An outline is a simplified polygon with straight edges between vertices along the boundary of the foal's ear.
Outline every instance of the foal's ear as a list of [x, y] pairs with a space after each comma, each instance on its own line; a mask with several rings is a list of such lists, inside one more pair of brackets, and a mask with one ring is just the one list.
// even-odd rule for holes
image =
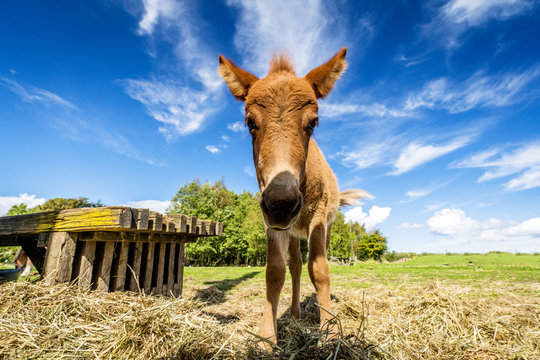
[[220, 76], [224, 79], [231, 93], [239, 100], [244, 101], [247, 95], [248, 91], [252, 84], [258, 80], [258, 78], [250, 73], [236, 66], [232, 61], [228, 60], [220, 54], [219, 56], [219, 63], [218, 72]]
[[305, 80], [307, 80], [313, 88], [317, 98], [324, 98], [332, 89], [336, 81], [347, 68], [347, 63], [345, 59], [347, 47], [344, 47], [331, 59], [324, 64], [312, 70], [305, 76]]

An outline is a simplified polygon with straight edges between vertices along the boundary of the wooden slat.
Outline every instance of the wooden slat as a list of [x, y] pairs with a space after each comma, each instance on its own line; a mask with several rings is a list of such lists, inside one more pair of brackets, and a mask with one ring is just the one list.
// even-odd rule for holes
[[194, 217], [188, 216], [186, 217], [187, 225], [189, 228], [189, 234], [195, 235], [196, 234], [197, 234], [196, 226], [197, 224], [197, 219]]
[[171, 214], [166, 216], [174, 222], [176, 228], [176, 232], [182, 233], [186, 233], [187, 218], [186, 215], [178, 214]]
[[169, 232], [177, 232], [175, 224], [173, 220], [173, 219], [168, 216], [164, 216], [163, 219], [164, 227], [164, 231]]
[[140, 272], [142, 255], [143, 245], [142, 241], [135, 244], [135, 250], [133, 263], [132, 270], [128, 269], [131, 277], [130, 286], [130, 291], [138, 291], [140, 286], [141, 290], [144, 286], [144, 284], [139, 284], [140, 278]]
[[174, 295], [179, 298], [182, 294], [183, 284], [184, 262], [184, 258], [185, 244], [181, 243], [182, 244], [178, 244], [179, 248], [179, 253], [178, 264], [177, 281], [175, 285], [174, 286]]
[[216, 225], [216, 234], [214, 235], [218, 236], [222, 236], [223, 230], [223, 224], [219, 222]]
[[142, 259], [142, 261], [146, 261], [147, 265], [146, 266], [146, 272], [144, 285], [144, 289], [146, 294], [150, 294], [151, 292], [152, 275], [153, 271], [154, 257], [154, 252], [156, 244], [153, 242], [149, 242], [148, 247], [147, 259]]
[[76, 241], [76, 235], [65, 232], [55, 232], [51, 236], [45, 258], [42, 275], [46, 283], [51, 284], [70, 281], [72, 268], [73, 258], [75, 253]]
[[116, 264], [115, 276], [111, 279], [112, 283], [111, 287], [113, 291], [119, 291], [124, 290], [125, 283], [126, 279], [127, 265], [128, 252], [129, 248], [129, 243], [125, 241], [117, 243], [116, 253], [117, 251], [118, 260]]
[[170, 295], [174, 290], [174, 279], [175, 275], [174, 272], [175, 256], [176, 248], [177, 244], [171, 242], [170, 247], [169, 260], [168, 267], [168, 271], [167, 288], [165, 292], [164, 290], [164, 295]]
[[82, 246], [83, 246], [81, 257], [79, 273], [79, 278], [78, 283], [79, 287], [86, 288], [90, 287], [91, 283], [92, 277], [93, 266], [95, 258], [96, 242], [83, 242]]
[[157, 294], [161, 294], [162, 293], [164, 278], [163, 280], [164, 272], [165, 258], [166, 244], [161, 242], [160, 247], [159, 257], [158, 259], [159, 263], [158, 266], [157, 281], [155, 293]]
[[149, 221], [153, 222], [152, 223], [152, 228], [149, 228], [149, 230], [158, 231], [162, 231], [163, 217], [162, 215], [154, 211], [149, 211]]
[[114, 250], [114, 242], [106, 242], [105, 245], [103, 256], [100, 269], [97, 269], [98, 273], [97, 285], [96, 289], [101, 291], [108, 292], [109, 288], [111, 267], [113, 258]]
[[0, 217], [0, 235], [25, 234], [47, 232], [86, 231], [103, 229], [112, 230], [117, 230], [130, 229], [132, 216], [130, 208], [124, 207], [103, 207], [99, 208], [85, 208], [71, 209], [54, 212], [47, 212], [4, 217]]
[[150, 209], [131, 209], [133, 218], [132, 221], [132, 227], [133, 229], [144, 230], [148, 230], [149, 210]]

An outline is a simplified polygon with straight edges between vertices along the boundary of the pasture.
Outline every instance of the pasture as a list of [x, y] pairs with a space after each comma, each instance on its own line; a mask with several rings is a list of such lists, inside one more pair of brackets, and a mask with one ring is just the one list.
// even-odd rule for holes
[[21, 359], [65, 358], [128, 359], [172, 358], [185, 359], [233, 359], [250, 358], [275, 359], [540, 359], [540, 255], [516, 255], [505, 253], [492, 253], [484, 255], [423, 255], [403, 263], [362, 263], [351, 266], [332, 265], [332, 303], [335, 319], [342, 330], [338, 340], [327, 341], [316, 331], [319, 319], [314, 291], [305, 268], [302, 273], [301, 301], [302, 318], [298, 323], [288, 319], [287, 312], [291, 299], [290, 275], [288, 274], [280, 302], [278, 343], [275, 351], [270, 354], [259, 353], [254, 346], [264, 297], [264, 267], [189, 267], [185, 269], [184, 295], [182, 299], [151, 297], [133, 293], [103, 293], [81, 290], [76, 287], [63, 285], [47, 286], [39, 282], [24, 281], [0, 284], [0, 358]]

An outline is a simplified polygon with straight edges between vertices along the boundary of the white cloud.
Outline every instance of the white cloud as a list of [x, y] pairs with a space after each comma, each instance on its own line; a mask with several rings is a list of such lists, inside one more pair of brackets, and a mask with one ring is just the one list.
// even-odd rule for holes
[[392, 109], [383, 104], [378, 103], [364, 104], [333, 103], [332, 103], [322, 102], [318, 105], [320, 106], [319, 114], [322, 116], [332, 118], [352, 114], [359, 114], [368, 117], [392, 117], [390, 118], [412, 116], [411, 112], [400, 109]]
[[503, 21], [520, 14], [523, 14], [533, 6], [533, 2], [529, 0], [450, 0], [446, 4], [439, 8], [437, 13], [431, 22], [423, 26], [423, 32], [424, 36], [442, 43], [442, 45], [450, 49], [460, 47], [460, 37], [471, 28], [485, 26], [489, 21], [494, 20]]
[[471, 138], [459, 138], [445, 145], [425, 145], [415, 142], [408, 144], [401, 152], [398, 158], [394, 163], [395, 170], [389, 173], [392, 175], [398, 175], [409, 171], [421, 165], [458, 149], [468, 144]]
[[199, 91], [170, 82], [162, 82], [155, 80], [136, 80], [129, 79], [121, 81], [124, 86], [126, 92], [129, 96], [145, 105], [148, 114], [163, 124], [159, 129], [168, 139], [174, 138], [178, 135], [186, 135], [199, 130], [208, 116], [216, 111], [213, 103], [215, 99], [208, 93], [204, 91]]
[[230, 142], [230, 140], [231, 140], [229, 136], [225, 135], [222, 135], [221, 138], [224, 142]]
[[512, 175], [515, 176], [504, 184], [505, 189], [511, 191], [517, 191], [540, 187], [540, 142], [534, 142], [525, 144], [505, 152], [499, 149], [491, 149], [471, 156], [451, 166], [458, 168], [485, 168], [489, 169], [478, 179], [478, 182], [483, 182]]
[[30, 208], [43, 204], [47, 200], [44, 198], [36, 198], [36, 195], [28, 195], [27, 193], [23, 193], [18, 196], [0, 196], [0, 216], [4, 216], [9, 210], [13, 205], [18, 205], [22, 203], [26, 204]]
[[244, 172], [250, 177], [253, 177], [253, 179], [256, 175], [255, 170], [253, 166], [254, 165], [250, 165], [243, 168]]
[[418, 229], [423, 227], [423, 224], [413, 223], [403, 222], [397, 227], [402, 230], [414, 229]]
[[0, 84], [19, 96], [23, 100], [32, 103], [37, 102], [48, 106], [52, 105], [61, 106], [65, 108], [72, 109], [78, 109], [75, 105], [59, 96], [47, 90], [31, 86], [26, 86], [26, 87], [15, 81], [4, 77], [0, 77]]
[[423, 210], [422, 213], [432, 212], [437, 210], [447, 205], [447, 203], [436, 203], [438, 204], [433, 204], [425, 205]]
[[208, 151], [213, 154], [217, 154], [220, 153], [220, 149], [217, 147], [213, 145], [208, 145], [204, 148]]
[[[236, 32], [234, 38], [235, 45], [241, 53], [246, 54], [244, 63], [249, 64], [248, 69], [260, 75], [264, 73], [268, 67], [268, 60], [273, 51], [286, 49], [295, 61], [296, 69], [300, 75], [304, 75], [313, 68], [323, 63], [342, 47], [348, 44], [346, 29], [343, 15], [339, 15], [332, 2], [292, 0], [278, 0], [274, 1], [258, 0], [228, 0], [227, 3], [239, 10], [239, 18], [236, 24]], [[355, 30], [363, 43], [369, 42], [373, 33], [373, 27], [367, 17], [356, 21]], [[297, 14], [302, 14], [300, 21]], [[335, 16], [328, 16], [335, 12]]]
[[[217, 51], [210, 51], [199, 37], [200, 29], [204, 24], [189, 7], [189, 3], [182, 3], [170, 0], [143, 0], [139, 10], [131, 12], [135, 15], [140, 15], [138, 34], [151, 38], [153, 42], [164, 41], [169, 44], [169, 49], [182, 63], [182, 74], [174, 77], [183, 78], [182, 82], [174, 82], [153, 77], [145, 80], [125, 79], [120, 81], [129, 96], [145, 105], [148, 114], [163, 124], [159, 129], [169, 140], [184, 135], [190, 134], [202, 128], [209, 116], [220, 109], [219, 100], [223, 83], [216, 72], [217, 60]], [[179, 70], [169, 65], [163, 65], [167, 72], [162, 78], [170, 77], [171, 73]]]
[[420, 108], [435, 109], [445, 109], [451, 113], [465, 112], [474, 108], [495, 107], [503, 107], [512, 105], [538, 95], [537, 94], [537, 86], [532, 86], [540, 76], [540, 65], [536, 65], [525, 70], [490, 76], [481, 71], [477, 72], [469, 78], [461, 82], [455, 82], [445, 77], [430, 81], [418, 92], [409, 95], [403, 110], [413, 111]]
[[429, 189], [425, 188], [427, 189], [421, 189], [411, 190], [406, 192], [406, 196], [408, 197], [409, 201], [413, 201], [419, 198], [429, 195], [433, 190], [434, 189]]
[[357, 222], [360, 224], [364, 224], [367, 230], [371, 230], [375, 229], [378, 225], [382, 223], [390, 216], [391, 208], [389, 207], [381, 207], [374, 205], [369, 211], [369, 213], [364, 212], [361, 206], [356, 206], [349, 210], [344, 213], [345, 219], [348, 222]]
[[243, 131], [245, 127], [244, 123], [237, 121], [238, 122], [228, 124], [227, 127], [229, 130], [235, 132], [239, 132]]
[[162, 214], [164, 214], [169, 206], [170, 206], [170, 201], [148, 200], [142, 200], [138, 201], [131, 201], [121, 206], [126, 206], [134, 208], [149, 209], [149, 210], [158, 212]]
[[502, 220], [494, 218], [484, 221], [480, 221], [467, 216], [463, 210], [456, 208], [445, 208], [436, 213], [426, 221], [430, 231], [436, 235], [443, 237], [438, 240], [442, 240], [438, 245], [452, 251], [475, 251], [483, 252], [496, 250], [501, 251], [513, 251], [516, 249], [524, 249], [529, 252], [540, 252], [540, 218], [533, 218], [520, 223], [502, 221]]

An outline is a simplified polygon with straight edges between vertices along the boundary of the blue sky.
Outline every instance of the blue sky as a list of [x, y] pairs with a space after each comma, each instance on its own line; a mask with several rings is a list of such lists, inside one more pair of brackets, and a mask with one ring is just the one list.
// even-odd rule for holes
[[4, 2], [0, 7], [0, 151], [3, 155], [0, 182], [0, 215], [21, 201], [34, 206], [49, 198], [83, 196], [112, 205], [129, 205], [163, 210], [180, 186], [196, 177], [214, 182], [224, 177], [227, 186], [235, 191], [256, 190], [249, 133], [243, 124], [242, 104], [233, 99], [216, 72], [220, 52], [257, 76], [264, 76], [272, 50], [287, 50], [294, 59], [299, 77], [328, 59], [343, 46], [348, 46], [348, 69], [331, 94], [320, 103], [320, 124], [314, 135], [339, 179], [340, 189], [363, 188], [376, 197], [358, 207], [345, 209], [347, 218], [365, 223], [370, 228], [379, 228], [388, 238], [390, 248], [399, 251], [540, 251], [540, 5], [528, 0], [375, 1], [206, 1], [139, 0], [133, 1], [28, 1]]

